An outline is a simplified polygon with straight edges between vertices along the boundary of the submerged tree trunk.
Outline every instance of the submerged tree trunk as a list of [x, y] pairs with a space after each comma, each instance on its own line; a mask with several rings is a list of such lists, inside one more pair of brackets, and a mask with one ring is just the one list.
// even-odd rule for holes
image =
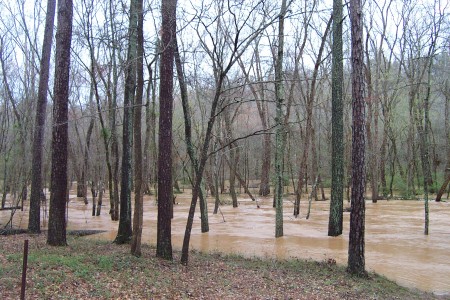
[[[238, 150], [234, 142], [233, 143], [234, 137], [232, 127], [232, 120], [230, 116], [230, 112], [228, 108], [224, 111], [225, 129], [226, 132], [225, 137], [225, 143], [229, 145], [229, 166], [230, 170], [229, 181], [229, 189], [230, 195], [232, 199], [232, 204], [234, 208], [238, 207], [237, 195], [235, 188], [237, 168], [237, 163], [239, 159], [239, 155]], [[245, 182], [244, 183], [246, 186]]]
[[43, 139], [45, 128], [45, 122], [47, 102], [47, 96], [50, 67], [50, 62], [53, 34], [54, 21], [56, 6], [56, 0], [47, 0], [47, 6], [46, 19], [44, 33], [44, 38], [42, 50], [42, 55], [40, 63], [40, 73], [37, 104], [36, 110], [35, 127], [32, 152], [32, 165], [31, 188], [30, 204], [28, 230], [32, 233], [40, 233], [40, 209], [42, 186], [42, 165]]
[[343, 226], [343, 206], [344, 184], [344, 137], [343, 114], [343, 56], [342, 33], [343, 11], [342, 0], [333, 0], [333, 33], [332, 56], [332, 147], [332, 167], [331, 190], [330, 210], [328, 228], [328, 236], [338, 236], [342, 234]]
[[446, 146], [446, 153], [447, 159], [446, 166], [445, 170], [446, 178], [443, 183], [437, 194], [436, 199], [437, 202], [441, 201], [441, 198], [444, 193], [446, 188], [450, 181], [450, 87], [447, 79], [444, 86], [445, 106], [445, 124]]
[[68, 141], [68, 107], [69, 85], [70, 61], [70, 55], [72, 32], [72, 23], [73, 5], [72, 0], [60, 0], [58, 3], [58, 17], [56, 39], [56, 57], [55, 68], [54, 91], [53, 119], [52, 140], [52, 156], [51, 189], [48, 231], [47, 244], [54, 246], [62, 246], [67, 245], [66, 236], [66, 200], [68, 196], [67, 185], [68, 179], [67, 175]]
[[278, 44], [277, 55], [275, 65], [275, 87], [276, 109], [276, 123], [277, 127], [276, 131], [275, 144], [275, 193], [276, 217], [275, 222], [275, 237], [279, 237], [283, 236], [283, 172], [283, 162], [285, 146], [285, 125], [284, 119], [285, 115], [284, 113], [285, 107], [284, 99], [285, 101], [283, 78], [283, 67], [284, 45], [284, 21], [287, 9], [286, 0], [282, 0], [281, 8], [279, 17], [278, 40]]
[[[93, 115], [90, 120], [90, 121], [86, 135], [86, 142], [84, 151], [83, 166], [81, 176], [81, 184], [83, 189], [82, 194], [83, 199], [85, 204], [88, 204], [87, 195], [87, 189], [86, 174], [88, 169], [89, 157], [90, 142], [95, 120], [94, 115], [96, 114], [93, 114]], [[93, 86], [92, 82], [91, 85], [90, 104], [92, 107], [93, 103], [92, 101], [93, 95]], [[78, 189], [78, 185], [77, 188]]]
[[100, 216], [101, 212], [101, 210], [103, 198], [104, 187], [102, 181], [99, 181], [98, 184], [98, 198], [97, 205], [96, 216]]

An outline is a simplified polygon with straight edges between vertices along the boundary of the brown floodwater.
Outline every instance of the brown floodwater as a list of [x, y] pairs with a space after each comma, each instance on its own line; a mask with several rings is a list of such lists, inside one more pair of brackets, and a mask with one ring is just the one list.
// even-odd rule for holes
[[[329, 202], [312, 202], [310, 218], [306, 219], [307, 201], [302, 202], [300, 218], [292, 217], [293, 208], [291, 199], [284, 201], [284, 237], [274, 239], [275, 225], [275, 212], [272, 206], [272, 198], [258, 198], [259, 209], [254, 202], [246, 199], [240, 199], [238, 208], [232, 208], [231, 205], [221, 206], [219, 214], [209, 214], [210, 232], [200, 233], [200, 222], [198, 208], [195, 219], [191, 237], [191, 247], [203, 251], [235, 253], [250, 257], [284, 258], [300, 258], [320, 261], [331, 258], [344, 265], [347, 261], [349, 213], [344, 213], [344, 235], [337, 237], [327, 237]], [[424, 218], [423, 201], [395, 201], [366, 202], [366, 243], [365, 248], [366, 268], [381, 274], [403, 286], [420, 289], [442, 295], [450, 295], [450, 202], [430, 202], [430, 235], [424, 236]], [[91, 216], [91, 205], [84, 205], [82, 199], [71, 196], [68, 212], [68, 230], [103, 230], [107, 232], [87, 237], [113, 241], [119, 223], [111, 221], [108, 212], [109, 202], [103, 208], [101, 216], [95, 217]], [[175, 249], [181, 248], [190, 200], [190, 193], [177, 195], [172, 224], [172, 242]], [[156, 214], [157, 208], [153, 197], [145, 196], [144, 201], [144, 218], [143, 243], [156, 244]], [[14, 218], [14, 226], [26, 228], [28, 216], [28, 206], [23, 212], [17, 212]], [[10, 215], [10, 211], [0, 211], [0, 224], [5, 224]], [[213, 199], [209, 199], [209, 212], [213, 209]], [[47, 220], [43, 219], [44, 228]]]

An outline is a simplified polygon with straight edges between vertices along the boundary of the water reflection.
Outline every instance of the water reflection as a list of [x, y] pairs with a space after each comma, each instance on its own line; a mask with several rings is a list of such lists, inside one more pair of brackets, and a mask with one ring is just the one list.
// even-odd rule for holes
[[[450, 295], [450, 203], [430, 202], [430, 236], [423, 236], [423, 201], [380, 201], [376, 204], [366, 202], [366, 268], [384, 275], [402, 285], [442, 294]], [[292, 215], [292, 201], [285, 201], [284, 218], [284, 237], [274, 239], [274, 223], [275, 213], [272, 207], [272, 198], [263, 198], [258, 200], [261, 208], [257, 208], [254, 202], [241, 199], [239, 207], [221, 206], [222, 214], [209, 215], [210, 233], [201, 233], [199, 214], [197, 209], [192, 232], [191, 247], [203, 251], [219, 251], [229, 253], [237, 253], [247, 256], [287, 258], [294, 257], [317, 260], [332, 258], [341, 264], [346, 264], [347, 256], [349, 221], [349, 213], [344, 213], [344, 235], [337, 237], [327, 237], [329, 202], [313, 202], [310, 219], [306, 221], [307, 202], [303, 202], [301, 208], [301, 217], [296, 219]], [[111, 221], [106, 206], [102, 209], [102, 216], [95, 217], [91, 216], [91, 205], [83, 205], [83, 200], [72, 197], [69, 203], [69, 214], [68, 229], [86, 229], [105, 230], [106, 232], [88, 238], [114, 240], [119, 223]], [[190, 199], [190, 195], [186, 193], [177, 196], [178, 205], [174, 206], [173, 233], [172, 239], [174, 248], [181, 248]], [[154, 199], [146, 196], [144, 202], [144, 217], [143, 242], [156, 244], [156, 205]], [[28, 207], [22, 212], [16, 212], [14, 226], [27, 227]], [[0, 223], [4, 224], [9, 217], [10, 212], [0, 211]]]

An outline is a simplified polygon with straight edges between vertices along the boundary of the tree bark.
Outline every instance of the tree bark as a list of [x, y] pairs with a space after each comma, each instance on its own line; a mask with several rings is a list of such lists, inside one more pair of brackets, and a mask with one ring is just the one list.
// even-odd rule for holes
[[343, 54], [342, 33], [343, 11], [342, 0], [333, 0], [333, 33], [332, 56], [332, 138], [332, 167], [331, 190], [330, 210], [328, 228], [328, 236], [338, 236], [342, 234], [343, 226], [343, 206], [344, 184], [344, 136], [343, 113]]
[[54, 91], [53, 121], [52, 138], [52, 155], [51, 186], [50, 205], [48, 231], [47, 244], [54, 246], [63, 246], [67, 245], [66, 236], [66, 201], [68, 196], [67, 185], [68, 179], [67, 175], [68, 141], [68, 107], [69, 85], [70, 59], [70, 55], [72, 31], [72, 25], [73, 5], [72, 0], [60, 0], [58, 3], [58, 17], [56, 39], [56, 57], [55, 68]]
[[143, 32], [143, 0], [136, 0], [137, 22], [137, 68], [136, 66], [137, 76], [136, 99], [134, 109], [134, 155], [135, 153], [134, 162], [134, 179], [135, 201], [133, 221], [133, 233], [131, 247], [131, 253], [136, 256], [141, 256], [141, 244], [143, 221], [143, 166], [141, 134], [141, 119], [142, 113], [143, 91], [144, 87], [143, 68], [144, 43]]
[[275, 174], [276, 178], [275, 183], [275, 204], [276, 208], [275, 227], [275, 237], [279, 237], [283, 236], [283, 167], [283, 163], [285, 143], [285, 130], [284, 113], [285, 107], [284, 99], [285, 101], [283, 78], [283, 67], [284, 45], [284, 21], [287, 9], [286, 0], [282, 0], [281, 8], [279, 16], [278, 39], [278, 45], [275, 66], [275, 86], [276, 108], [276, 125], [277, 125], [275, 141]]
[[172, 261], [171, 223], [172, 207], [172, 125], [173, 101], [173, 69], [176, 33], [176, 12], [177, 0], [162, 0], [161, 7], [162, 20], [161, 31], [161, 48], [164, 49], [161, 55], [160, 72], [160, 107], [159, 130], [158, 180], [158, 210], [157, 233], [157, 249], [156, 256]]
[[38, 92], [38, 97], [36, 110], [35, 127], [32, 152], [32, 165], [31, 188], [30, 205], [28, 229], [30, 233], [40, 233], [40, 206], [42, 187], [42, 161], [43, 141], [47, 102], [48, 85], [50, 69], [50, 60], [53, 36], [54, 21], [56, 6], [56, 0], [47, 0], [47, 6], [46, 19], [44, 33], [44, 38], [42, 51], [42, 55], [40, 63], [40, 74]]
[[136, 0], [130, 0], [130, 6], [129, 37], [125, 83], [124, 100], [123, 133], [123, 141], [120, 196], [120, 211], [118, 232], [114, 242], [118, 244], [128, 243], [132, 237], [131, 202], [132, 161], [131, 152], [133, 133], [133, 107], [135, 99], [136, 81], [137, 36], [137, 9]]
[[359, 276], [366, 276], [365, 265], [365, 201], [364, 197], [365, 187], [365, 117], [364, 94], [364, 59], [363, 40], [362, 9], [361, 0], [350, 0], [351, 39], [352, 86], [352, 122], [353, 126], [352, 143], [352, 180], [351, 205], [350, 226], [348, 256], [348, 264], [347, 271], [352, 274]]

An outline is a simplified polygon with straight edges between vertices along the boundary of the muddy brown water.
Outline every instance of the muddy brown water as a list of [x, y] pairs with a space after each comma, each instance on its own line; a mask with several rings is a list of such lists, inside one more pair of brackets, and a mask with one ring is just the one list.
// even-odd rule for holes
[[[347, 261], [349, 213], [344, 213], [344, 235], [337, 237], [327, 237], [329, 202], [312, 202], [311, 214], [308, 221], [305, 217], [307, 210], [307, 201], [302, 202], [300, 218], [292, 217], [292, 202], [288, 198], [284, 203], [284, 237], [274, 238], [275, 211], [272, 207], [272, 198], [259, 198], [259, 209], [254, 202], [246, 199], [240, 199], [238, 208], [233, 208], [229, 205], [223, 205], [217, 215], [209, 214], [210, 232], [201, 234], [199, 214], [197, 210], [191, 237], [191, 247], [203, 251], [231, 253], [241, 254], [248, 257], [289, 258], [300, 258], [321, 261], [331, 258], [344, 265]], [[366, 268], [381, 274], [403, 286], [450, 296], [450, 202], [430, 202], [430, 235], [424, 236], [424, 222], [423, 201], [397, 201], [380, 201], [376, 204], [366, 201], [366, 243], [365, 248]], [[111, 221], [108, 212], [109, 202], [103, 207], [101, 216], [95, 217], [91, 216], [91, 205], [85, 205], [81, 199], [71, 195], [68, 212], [68, 230], [105, 230], [106, 232], [88, 237], [113, 241], [119, 223]], [[190, 193], [177, 195], [172, 224], [172, 240], [175, 250], [181, 248], [190, 200]], [[156, 214], [157, 208], [153, 197], [145, 196], [144, 201], [144, 218], [143, 243], [156, 244]], [[14, 226], [26, 228], [29, 208], [25, 207], [24, 212], [17, 212], [14, 218]], [[5, 224], [11, 212], [7, 211], [0, 211], [0, 224]], [[209, 211], [212, 212], [213, 204], [210, 198]], [[42, 213], [44, 229], [47, 221]]]

